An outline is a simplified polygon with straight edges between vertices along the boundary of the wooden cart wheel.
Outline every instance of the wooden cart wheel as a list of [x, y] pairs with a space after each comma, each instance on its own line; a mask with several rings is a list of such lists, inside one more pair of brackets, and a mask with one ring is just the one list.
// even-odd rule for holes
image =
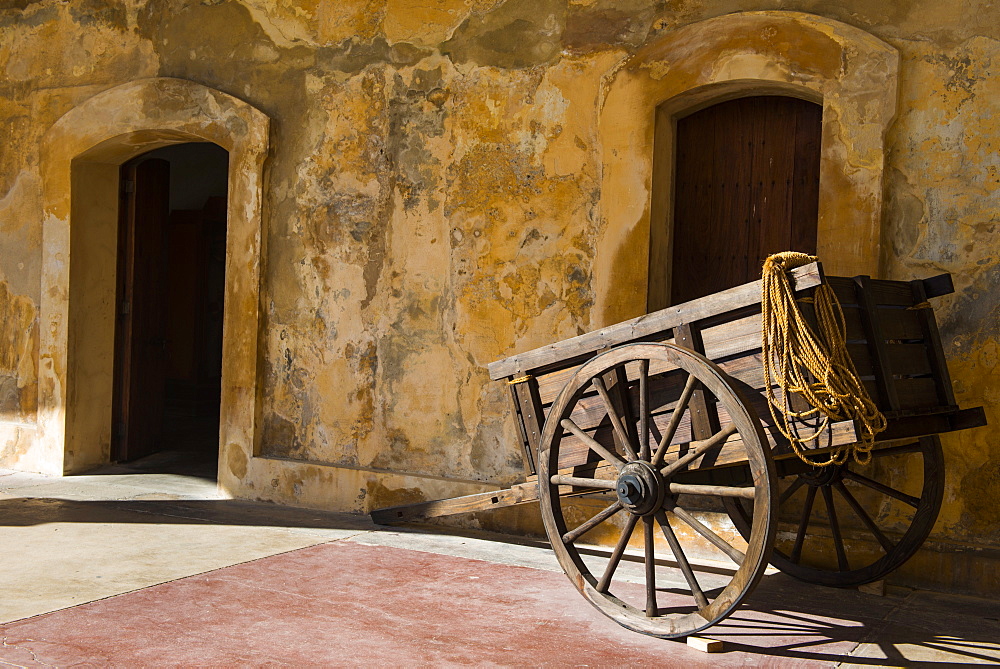
[[[794, 461], [787, 472], [779, 468], [781, 493], [777, 503], [779, 519], [786, 519], [788, 531], [779, 531], [770, 561], [775, 567], [803, 581], [837, 587], [851, 587], [881, 579], [907, 561], [927, 538], [937, 517], [942, 501], [944, 485], [943, 455], [938, 437], [932, 435], [917, 442], [875, 449], [870, 465], [860, 466], [849, 461], [843, 465], [814, 469]], [[726, 500], [725, 505], [735, 526], [744, 537], [752, 536], [753, 510], [748, 500]], [[901, 485], [893, 480], [894, 476], [912, 476], [918, 468], [922, 470], [920, 490], [901, 490]]]
[[[576, 372], [550, 408], [539, 444], [539, 486], [542, 517], [551, 545], [564, 571], [585, 598], [606, 615], [631, 630], [665, 638], [689, 635], [714, 624], [731, 613], [758, 581], [765, 568], [775, 532], [771, 500], [776, 496], [776, 476], [759, 419], [722, 370], [700, 354], [671, 344], [643, 343], [622, 346], [591, 359]], [[733, 497], [753, 499], [752, 522], [746, 548], [735, 547], [683, 507], [694, 497]], [[683, 421], [706, 407], [717, 408], [723, 426], [707, 438], [678, 444]], [[750, 478], [723, 486], [697, 477], [701, 463], [723, 461], [745, 461]], [[714, 557], [736, 563], [732, 569], [696, 574], [687, 556], [699, 534]], [[602, 510], [581, 522], [562, 494], [603, 493]], [[585, 448], [591, 463], [589, 473], [559, 471], [560, 452]], [[615, 544], [610, 553], [585, 544], [588, 534]], [[609, 388], [607, 378], [629, 378], [627, 396], [619, 385]], [[634, 531], [638, 528], [635, 554], [627, 550]]]

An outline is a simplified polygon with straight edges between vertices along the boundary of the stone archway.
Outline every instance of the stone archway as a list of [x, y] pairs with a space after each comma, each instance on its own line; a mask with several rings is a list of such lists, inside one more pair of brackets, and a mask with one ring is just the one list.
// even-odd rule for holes
[[[602, 218], [605, 226], [594, 269], [596, 300], [593, 325], [603, 325], [646, 313], [650, 263], [668, 263], [669, 239], [657, 239], [657, 234], [670, 235], [672, 160], [654, 159], [654, 153], [671, 156], [675, 116], [734, 97], [774, 94], [803, 98], [823, 105], [818, 234], [818, 253], [830, 273], [847, 275], [879, 273], [881, 249], [882, 176], [885, 159], [885, 133], [895, 114], [898, 61], [897, 50], [866, 32], [833, 20], [799, 12], [769, 11], [730, 14], [696, 23], [668, 33], [618, 64], [605, 78], [598, 130], [603, 149]], [[664, 232], [650, 228], [654, 219]]]
[[32, 459], [39, 470], [54, 474], [75, 473], [108, 461], [110, 441], [111, 376], [113, 363], [114, 279], [112, 238], [117, 228], [118, 167], [133, 157], [162, 146], [188, 142], [212, 142], [229, 151], [227, 247], [220, 424], [220, 461], [251, 459], [255, 449], [257, 384], [256, 371], [260, 290], [263, 166], [269, 147], [269, 120], [263, 113], [237, 98], [190, 81], [168, 78], [137, 80], [102, 92], [62, 116], [46, 134], [42, 148], [43, 207], [43, 262], [41, 285], [38, 420], [40, 432]]

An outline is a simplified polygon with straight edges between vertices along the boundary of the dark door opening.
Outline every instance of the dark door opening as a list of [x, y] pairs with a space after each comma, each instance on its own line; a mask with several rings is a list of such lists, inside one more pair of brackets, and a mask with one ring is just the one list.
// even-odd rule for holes
[[112, 458], [120, 463], [143, 458], [144, 470], [181, 472], [214, 477], [217, 471], [222, 351], [222, 330], [226, 245], [226, 191], [228, 180], [228, 152], [212, 143], [174, 145], [145, 154], [122, 166], [119, 229], [112, 438]]
[[795, 98], [776, 96], [743, 97], [714, 105], [677, 120], [670, 304], [676, 304], [759, 279], [763, 260], [771, 253], [791, 250], [816, 254], [822, 109], [821, 105]]

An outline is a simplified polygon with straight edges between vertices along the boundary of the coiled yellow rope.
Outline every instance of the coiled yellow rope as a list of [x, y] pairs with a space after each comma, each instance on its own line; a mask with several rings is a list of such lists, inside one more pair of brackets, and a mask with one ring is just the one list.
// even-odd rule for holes
[[[812, 466], [821, 467], [844, 463], [850, 453], [859, 464], [869, 463], [875, 435], [886, 428], [885, 418], [866, 391], [847, 350], [845, 321], [841, 307], [832, 289], [824, 283], [817, 287], [813, 296], [819, 333], [819, 339], [803, 317], [795, 301], [795, 296], [787, 275], [788, 271], [816, 260], [814, 256], [792, 251], [770, 255], [763, 264], [761, 297], [763, 365], [766, 397], [776, 426], [789, 441], [798, 457]], [[802, 446], [819, 438], [833, 421], [854, 419], [860, 427], [860, 442], [832, 451], [826, 460], [813, 460]], [[798, 435], [801, 422], [820, 417], [823, 421], [807, 437]], [[792, 410], [790, 399], [793, 393], [802, 397], [811, 408], [802, 412]], [[777, 400], [773, 386], [776, 382], [783, 390], [783, 399]]]

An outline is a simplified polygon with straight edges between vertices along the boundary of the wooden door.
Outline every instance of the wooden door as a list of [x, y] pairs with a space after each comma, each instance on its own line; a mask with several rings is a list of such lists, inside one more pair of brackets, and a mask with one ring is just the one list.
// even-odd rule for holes
[[670, 295], [672, 305], [759, 279], [763, 258], [774, 252], [791, 250], [816, 253], [822, 107], [793, 97], [761, 96], [736, 99], [711, 106], [677, 121], [672, 261]]
[[169, 211], [169, 162], [151, 159], [137, 164], [130, 163], [123, 166], [121, 175], [122, 191], [119, 220], [118, 280], [113, 417], [113, 457], [119, 461], [132, 460], [156, 451], [162, 426], [164, 404], [166, 362], [165, 313], [166, 227]]

